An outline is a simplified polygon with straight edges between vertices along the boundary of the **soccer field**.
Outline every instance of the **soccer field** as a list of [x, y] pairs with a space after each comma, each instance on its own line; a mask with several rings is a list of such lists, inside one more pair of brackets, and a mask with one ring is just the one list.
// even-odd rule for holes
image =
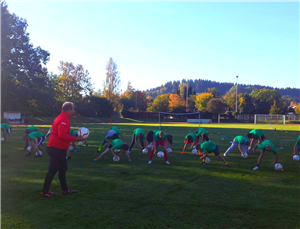
[[[27, 152], [22, 151], [24, 144], [22, 137], [26, 127], [20, 126], [13, 128], [14, 143], [1, 143], [1, 198], [1, 228], [140, 228], [246, 228], [299, 228], [300, 186], [299, 163], [292, 160], [293, 147], [298, 135], [299, 125], [272, 125], [273, 130], [269, 129], [269, 125], [233, 124], [212, 124], [200, 125], [207, 128], [210, 140], [219, 145], [220, 153], [224, 153], [236, 135], [246, 136], [250, 129], [259, 128], [263, 130], [267, 139], [271, 140], [277, 148], [283, 147], [278, 153], [285, 172], [276, 172], [271, 164], [274, 155], [266, 153], [258, 171], [253, 170], [259, 155], [258, 151], [244, 159], [237, 150], [225, 158], [231, 167], [225, 167], [223, 162], [212, 155], [210, 164], [200, 165], [199, 156], [192, 155], [190, 149], [181, 155], [185, 135], [196, 130], [198, 124], [162, 124], [162, 130], [173, 135], [174, 143], [172, 147], [173, 152], [169, 154], [170, 165], [165, 165], [164, 160], [154, 156], [152, 164], [148, 166], [149, 154], [142, 154], [141, 149], [134, 147], [130, 155], [133, 162], [128, 162], [126, 156], [122, 154], [120, 163], [113, 162], [111, 152], [96, 162], [92, 161], [100, 154], [96, 152], [111, 125], [107, 124], [71, 125], [73, 129], [84, 126], [90, 130], [89, 147], [78, 146], [78, 152], [72, 152], [72, 158], [68, 163], [67, 180], [69, 188], [78, 190], [77, 194], [62, 196], [58, 177], [56, 174], [50, 189], [58, 194], [52, 198], [41, 198], [40, 194], [49, 164], [49, 157], [46, 153], [46, 142], [43, 146], [43, 157], [23, 157]], [[124, 124], [117, 124], [129, 145], [134, 128], [142, 127], [146, 135], [148, 131], [159, 128], [156, 124]], [[50, 126], [42, 126], [39, 131], [46, 134]]]

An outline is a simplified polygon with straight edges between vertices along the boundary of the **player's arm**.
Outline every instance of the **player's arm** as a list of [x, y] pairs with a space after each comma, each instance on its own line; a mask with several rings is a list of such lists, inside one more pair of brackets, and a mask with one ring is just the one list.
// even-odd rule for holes
[[190, 149], [192, 149], [195, 144], [195, 140], [191, 145]]
[[152, 147], [153, 151], [154, 149], [154, 155], [156, 152], [156, 142], [155, 139]]
[[262, 141], [262, 137], [260, 136], [259, 136], [258, 143], [259, 145]]
[[114, 151], [113, 147], [110, 149], [115, 158], [117, 157], [117, 156]]
[[238, 144], [238, 148], [240, 151], [243, 156], [244, 154], [244, 152], [243, 152], [240, 144]]
[[204, 155], [199, 158], [200, 159], [202, 159], [207, 157], [208, 153], [206, 152], [202, 154]]

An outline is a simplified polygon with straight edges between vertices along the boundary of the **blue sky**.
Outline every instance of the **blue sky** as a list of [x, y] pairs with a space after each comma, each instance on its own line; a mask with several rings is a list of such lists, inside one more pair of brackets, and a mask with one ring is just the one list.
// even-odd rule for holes
[[87, 3], [77, 2], [23, 2], [7, 1], [9, 11], [27, 20], [31, 40], [34, 46], [40, 46], [51, 54], [47, 68], [57, 74], [59, 61], [66, 61], [81, 64], [89, 71], [96, 89], [102, 89], [102, 83], [105, 78], [105, 67], [109, 57], [113, 57], [117, 64], [120, 75], [123, 92], [126, 88], [129, 79], [133, 87], [142, 90], [149, 89], [173, 80], [192, 79], [207, 79], [220, 82], [235, 82], [235, 76], [239, 74], [239, 84], [257, 84], [276, 87], [299, 87], [299, 2], [293, 2], [155, 2], [151, 3], [141, 2], [124, 3], [120, 2], [91, 2]]

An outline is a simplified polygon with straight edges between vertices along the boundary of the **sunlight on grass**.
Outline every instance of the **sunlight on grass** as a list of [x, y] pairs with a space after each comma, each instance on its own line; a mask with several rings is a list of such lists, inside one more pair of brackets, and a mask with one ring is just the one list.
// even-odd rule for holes
[[26, 177], [17, 177], [10, 179], [13, 181], [18, 181], [28, 183], [42, 184], [43, 186], [44, 180], [45, 179], [33, 179]]

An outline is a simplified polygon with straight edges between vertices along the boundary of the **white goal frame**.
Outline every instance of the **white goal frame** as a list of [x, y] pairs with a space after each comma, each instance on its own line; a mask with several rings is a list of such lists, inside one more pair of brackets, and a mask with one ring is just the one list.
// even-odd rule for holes
[[185, 115], [199, 114], [199, 129], [200, 127], [200, 112], [186, 113], [173, 113], [163, 112], [159, 112], [159, 129], [161, 129], [161, 120], [160, 115], [163, 114], [171, 115], [175, 116], [176, 115], [182, 115], [180, 116]]
[[[271, 121], [280, 121], [284, 122], [281, 124], [285, 125], [285, 115], [277, 115], [261, 114], [255, 114], [254, 117], [254, 124], [261, 124], [257, 122], [259, 121], [257, 120], [265, 120], [262, 122], [266, 124], [270, 123], [268, 124], [272, 124], [275, 123]], [[277, 123], [275, 124], [279, 124], [281, 123]]]

